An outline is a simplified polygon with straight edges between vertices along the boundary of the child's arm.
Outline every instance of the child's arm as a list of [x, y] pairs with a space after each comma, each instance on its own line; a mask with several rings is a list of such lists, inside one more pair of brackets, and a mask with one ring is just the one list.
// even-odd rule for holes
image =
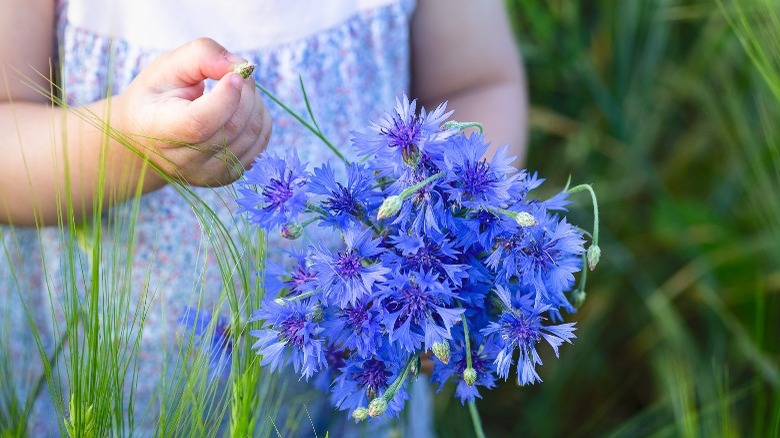
[[521, 165], [524, 157], [527, 132], [527, 97], [525, 79], [519, 54], [507, 19], [502, 0], [475, 1], [471, 0], [419, 0], [412, 22], [412, 96], [419, 98], [426, 108], [432, 108], [443, 100], [448, 100], [448, 109], [455, 109], [454, 119], [460, 121], [478, 121], [484, 124], [486, 134], [492, 143], [492, 148], [509, 144], [513, 154], [519, 156], [516, 165]]
[[[226, 153], [236, 156], [245, 169], [266, 146], [271, 132], [270, 117], [251, 79], [244, 81], [231, 70], [242, 61], [211, 40], [201, 38], [162, 56], [140, 74], [122, 95], [87, 105], [82, 108], [110, 122], [111, 126], [137, 140], [145, 155], [168, 173], [189, 184], [211, 186], [229, 183], [240, 176], [240, 167], [226, 162]], [[106, 137], [102, 131], [71, 112], [54, 106], [21, 78], [48, 90], [49, 62], [54, 46], [54, 5], [52, 0], [0, 0], [0, 76], [3, 86], [0, 98], [0, 223], [34, 225], [37, 218], [50, 226], [57, 223], [58, 211], [65, 203], [65, 150], [67, 154], [70, 190], [77, 218], [92, 211], [94, 198], [98, 193], [99, 156]], [[113, 140], [107, 146], [105, 201], [116, 202], [130, 196], [139, 179], [144, 161]], [[148, 192], [161, 187], [165, 180], [151, 171], [145, 175], [143, 191]], [[207, 78], [219, 79], [211, 93], [203, 94], [203, 81]], [[197, 147], [186, 147], [153, 139], [163, 139], [191, 144]], [[41, 78], [35, 71], [46, 73]]]

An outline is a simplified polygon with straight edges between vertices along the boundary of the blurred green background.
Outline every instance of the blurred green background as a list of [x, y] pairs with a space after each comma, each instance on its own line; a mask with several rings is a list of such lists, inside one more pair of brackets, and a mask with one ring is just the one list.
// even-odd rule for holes
[[[780, 429], [780, 203], [780, 91], [780, 21], [775, 0], [687, 1], [643, 0], [507, 0], [527, 71], [531, 103], [531, 144], [527, 164], [548, 179], [548, 190], [560, 190], [571, 173], [573, 183], [592, 182], [600, 199], [602, 263], [588, 277], [588, 299], [574, 317], [580, 330], [574, 346], [565, 345], [558, 360], [547, 350], [541, 372], [544, 383], [520, 388], [510, 379], [477, 403], [488, 437], [605, 436], [778, 436]], [[471, 436], [470, 418], [454, 397], [436, 397], [437, 430], [443, 436]], [[588, 195], [578, 194], [571, 212], [574, 223], [591, 224]]]

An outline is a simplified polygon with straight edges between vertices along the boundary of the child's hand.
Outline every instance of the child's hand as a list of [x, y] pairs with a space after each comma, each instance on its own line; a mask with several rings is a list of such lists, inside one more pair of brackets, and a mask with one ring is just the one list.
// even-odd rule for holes
[[[200, 186], [218, 186], [233, 182], [267, 146], [272, 128], [271, 118], [251, 78], [245, 79], [233, 71], [234, 67], [246, 61], [229, 52], [213, 40], [203, 38], [191, 42], [158, 58], [139, 74], [128, 87], [125, 93], [115, 98], [113, 106], [118, 112], [118, 119], [112, 119], [120, 130], [137, 140], [146, 150], [142, 151], [150, 160], [170, 175], [185, 183]], [[213, 89], [204, 95], [204, 81], [208, 78], [219, 80]]]

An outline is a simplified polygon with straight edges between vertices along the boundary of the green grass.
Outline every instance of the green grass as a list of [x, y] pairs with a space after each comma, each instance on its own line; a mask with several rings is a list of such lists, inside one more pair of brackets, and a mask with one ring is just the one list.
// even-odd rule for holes
[[[7, 288], [0, 297], [1, 320], [8, 322], [0, 328], [0, 375], [5, 383], [0, 386], [0, 436], [25, 436], [35, 399], [48, 398], [55, 411], [43, 413], [56, 419], [60, 435], [72, 437], [125, 436], [153, 433], [159, 436], [267, 436], [277, 429], [273, 423], [282, 399], [278, 379], [263, 372], [250, 348], [252, 340], [248, 333], [250, 312], [260, 304], [264, 291], [256, 274], [263, 269], [265, 242], [263, 234], [236, 217], [226, 222], [191, 190], [171, 177], [168, 181], [191, 206], [203, 231], [202, 252], [191, 273], [193, 288], [190, 300], [200, 305], [202, 294], [219, 292], [216, 309], [202, 309], [216, 315], [226, 310], [230, 317], [233, 352], [226, 380], [210, 377], [210, 356], [204, 347], [216, 327], [215, 317], [202, 341], [183, 328], [175, 344], [164, 346], [166, 358], [152, 407], [137, 402], [135, 388], [138, 381], [143, 327], [155, 296], [168, 293], [160, 279], [151, 278], [155, 255], [148, 256], [149, 266], [134, 266], [142, 181], [129, 188], [134, 195], [122, 208], [104, 211], [103, 199], [109, 202], [116, 194], [103, 193], [101, 184], [92, 213], [86, 221], [76, 221], [72, 200], [65, 198], [57, 226], [25, 230], [1, 226], [2, 257], [0, 279]], [[131, 138], [103, 124], [108, 114], [92, 114], [75, 107], [67, 117], [81, 117], [105, 132], [104, 149], [112, 137], [137, 152], [143, 139]], [[22, 362], [8, 362], [10, 333], [29, 333], [30, 353]], [[218, 267], [222, 285], [219, 291], [203, 291], [202, 275], [211, 259]], [[29, 268], [21, 261], [29, 259], [32, 246], [45, 270], [41, 285], [26, 272]], [[42, 241], [62, 247], [62, 259], [51, 260]], [[59, 90], [37, 90], [64, 107]], [[42, 370], [37, 376], [18, 366], [26, 364]], [[228, 193], [228, 198], [218, 202], [230, 206], [236, 193]], [[64, 193], [70, 194], [68, 174]], [[181, 315], [171, 313], [165, 316], [174, 320]], [[40, 241], [35, 234], [46, 234]], [[100, 181], [106, 177], [101, 169]], [[160, 415], [156, 421], [149, 415]]]
[[[600, 197], [602, 259], [599, 269], [588, 275], [588, 297], [578, 314], [578, 340], [561, 351], [561, 359], [545, 356], [541, 385], [519, 388], [510, 381], [478, 403], [487, 436], [778, 436], [780, 411], [778, 328], [780, 324], [780, 162], [778, 152], [780, 100], [775, 90], [780, 82], [780, 44], [776, 2], [636, 0], [632, 1], [597, 0], [590, 2], [507, 0], [508, 7], [527, 67], [531, 100], [531, 145], [527, 164], [553, 183], [571, 179], [591, 183]], [[468, 420], [456, 415], [461, 406], [445, 397], [437, 399], [438, 429], [443, 436], [468, 436]], [[577, 197], [571, 213], [575, 224], [591, 220], [588, 199]]]

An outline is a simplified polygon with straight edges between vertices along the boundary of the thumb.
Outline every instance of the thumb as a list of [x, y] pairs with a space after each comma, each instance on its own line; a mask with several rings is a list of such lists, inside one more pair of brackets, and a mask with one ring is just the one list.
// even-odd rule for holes
[[172, 89], [188, 87], [199, 84], [206, 79], [221, 79], [237, 65], [247, 61], [243, 58], [228, 51], [214, 40], [207, 38], [199, 38], [163, 55], [150, 65], [144, 72], [155, 79], [153, 87], [157, 92], [164, 92]]

